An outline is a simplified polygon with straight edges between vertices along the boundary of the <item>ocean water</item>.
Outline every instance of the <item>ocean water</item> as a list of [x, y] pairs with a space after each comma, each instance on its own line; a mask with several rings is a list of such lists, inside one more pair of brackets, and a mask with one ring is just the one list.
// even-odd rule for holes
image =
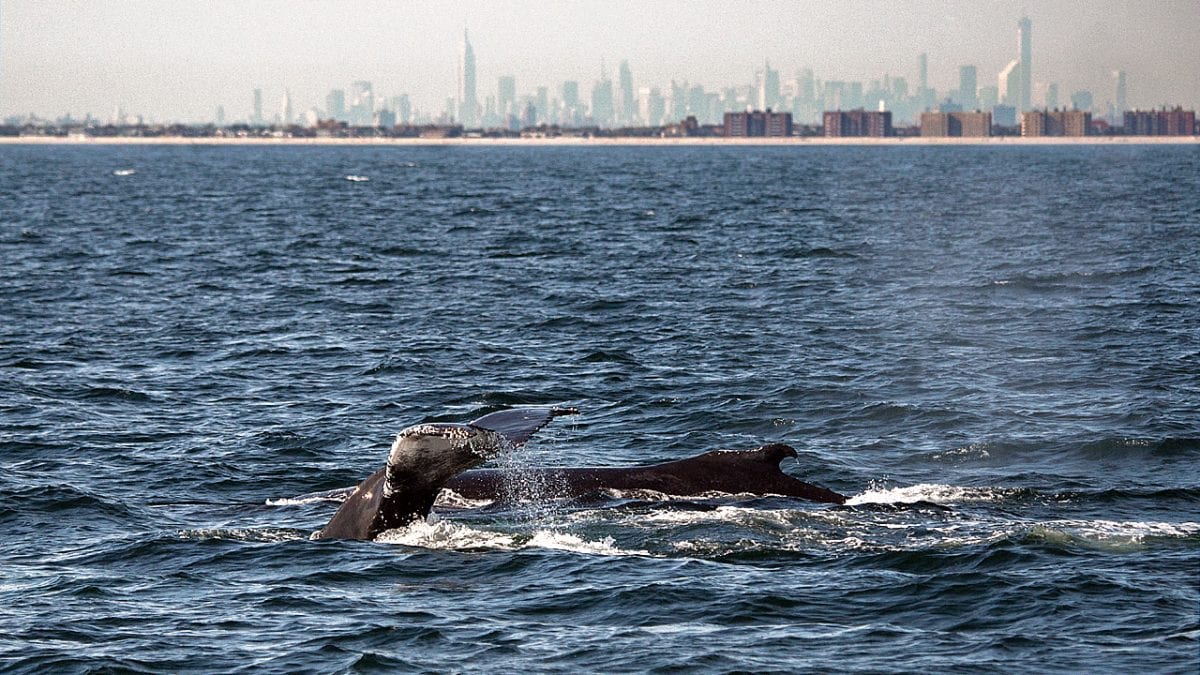
[[[880, 672], [1197, 672], [1200, 652], [1200, 147], [860, 148], [2, 147], [0, 166], [0, 669], [16, 672]], [[577, 405], [506, 466], [622, 466], [783, 441], [801, 453], [785, 471], [852, 496], [846, 507], [748, 495], [714, 495], [695, 504], [616, 499], [599, 505], [565, 502], [544, 485], [535, 499], [508, 506], [443, 501], [432, 519], [372, 542], [310, 541], [337, 508], [336, 500], [303, 496], [352, 485], [381, 466], [395, 432], [418, 421], [463, 421], [506, 406]]]

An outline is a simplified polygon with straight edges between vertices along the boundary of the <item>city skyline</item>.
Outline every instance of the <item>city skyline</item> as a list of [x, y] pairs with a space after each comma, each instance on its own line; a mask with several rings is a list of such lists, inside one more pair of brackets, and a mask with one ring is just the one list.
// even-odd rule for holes
[[[819, 5], [763, 2], [736, 16], [713, 5], [655, 3], [658, 13], [623, 3], [542, 8], [522, 3], [495, 5], [465, 5], [457, 11], [416, 3], [402, 12], [374, 2], [349, 5], [306, 4], [256, 3], [250, 8], [222, 1], [180, 7], [138, 2], [102, 7], [68, 1], [46, 5], [11, 1], [0, 4], [0, 115], [86, 115], [108, 118], [116, 108], [157, 121], [207, 122], [220, 113], [228, 120], [253, 120], [251, 91], [261, 91], [264, 121], [270, 121], [289, 102], [299, 119], [308, 111], [329, 112], [332, 91], [372, 82], [377, 103], [408, 95], [408, 104], [432, 117], [444, 113], [449, 101], [463, 102], [466, 58], [464, 38], [469, 30], [475, 110], [482, 116], [487, 98], [500, 96], [500, 78], [515, 82], [514, 98], [561, 98], [563, 82], [576, 82], [580, 98], [590, 105], [602, 68], [606, 70], [617, 115], [628, 115], [628, 91], [686, 82], [715, 91], [764, 85], [755, 78], [772, 75], [792, 83], [808, 68], [821, 80], [868, 83], [901, 77], [918, 92], [922, 72], [941, 98], [964, 85], [972, 67], [981, 92], [1013, 61], [1030, 61], [1017, 39], [1018, 20], [1027, 13], [1032, 23], [1032, 73], [1019, 66], [1014, 74], [1024, 98], [1070, 104], [1073, 91], [1092, 92], [1096, 108], [1125, 97], [1131, 107], [1200, 103], [1199, 49], [1189, 37], [1200, 30], [1200, 4], [1162, 1], [1134, 13], [1114, 2], [1062, 3], [1023, 7], [1021, 2], [909, 3], [896, 15], [880, 3], [854, 3], [834, 13]], [[666, 14], [673, 29], [656, 35], [647, 14]], [[312, 30], [326, 32], [325, 46], [303, 38]], [[263, 34], [260, 20], [273, 13], [279, 21]], [[154, 74], [169, 64], [172, 77]], [[261, 27], [239, 33], [246, 23]], [[652, 41], [652, 49], [632, 43]]]

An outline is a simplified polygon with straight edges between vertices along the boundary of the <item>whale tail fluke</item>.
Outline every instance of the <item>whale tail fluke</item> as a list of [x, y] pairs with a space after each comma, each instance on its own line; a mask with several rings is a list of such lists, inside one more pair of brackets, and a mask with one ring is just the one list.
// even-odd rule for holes
[[539, 430], [557, 416], [578, 414], [578, 410], [574, 408], [548, 407], [535, 407], [533, 408], [518, 408], [502, 410], [485, 415], [468, 423], [472, 426], [496, 432], [515, 448], [523, 445]]
[[325, 527], [313, 535], [315, 539], [372, 539], [385, 530], [401, 527], [427, 516], [442, 486], [457, 475], [494, 457], [506, 450], [526, 443], [532, 435], [555, 417], [575, 413], [575, 409], [543, 407], [502, 410], [484, 416], [469, 424], [429, 423], [407, 427], [396, 436], [385, 466], [360, 483], [350, 494]]

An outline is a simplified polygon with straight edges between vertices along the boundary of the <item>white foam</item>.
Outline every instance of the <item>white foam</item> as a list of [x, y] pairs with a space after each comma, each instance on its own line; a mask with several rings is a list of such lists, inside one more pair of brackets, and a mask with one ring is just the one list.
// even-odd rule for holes
[[782, 510], [758, 509], [747, 507], [721, 506], [713, 510], [660, 510], [638, 515], [638, 519], [642, 524], [663, 525], [690, 525], [704, 523], [715, 523], [749, 524], [769, 522], [771, 524], [787, 525], [790, 521], [789, 517], [802, 513], [798, 510]]
[[560, 532], [540, 530], [526, 543], [527, 547], [569, 551], [587, 554], [613, 556], [636, 555], [648, 556], [650, 552], [642, 550], [624, 550], [617, 547], [615, 541], [612, 537], [606, 537], [599, 541], [589, 541], [572, 534]]
[[350, 174], [345, 176], [345, 180], [352, 182], [367, 182], [371, 179], [367, 176]]
[[127, 176], [133, 175], [137, 173], [135, 169], [125, 168], [127, 169], [118, 169], [113, 171], [113, 175], [122, 177]]
[[702, 622], [682, 622], [678, 623], [662, 624], [641, 627], [640, 630], [653, 634], [676, 634], [699, 635], [718, 633], [728, 630], [727, 626], [719, 624]]
[[968, 488], [938, 484], [919, 484], [911, 486], [890, 488], [880, 488], [872, 487], [860, 494], [851, 497], [847, 500], [846, 505], [883, 504], [910, 504], [924, 501], [942, 504], [998, 501], [1006, 497], [1006, 491], [994, 488]]
[[574, 534], [544, 530], [537, 530], [531, 535], [527, 533], [509, 533], [476, 529], [464, 524], [435, 519], [431, 521], [417, 521], [404, 528], [385, 531], [376, 537], [376, 541], [437, 550], [493, 550], [512, 551], [532, 548], [568, 551], [586, 554], [611, 556], [632, 555], [650, 555], [647, 551], [619, 549], [610, 536], [598, 541], [590, 541]]
[[309, 493], [287, 498], [266, 499], [265, 504], [269, 506], [292, 506], [326, 502], [340, 503], [345, 501], [348, 496], [353, 492], [354, 488], [340, 488], [321, 492]]
[[1169, 523], [1161, 522], [1094, 520], [1058, 520], [1038, 523], [1033, 526], [1030, 533], [1052, 541], [1058, 541], [1089, 544], [1104, 548], [1122, 549], [1141, 546], [1147, 538], [1186, 538], [1200, 536], [1200, 523], [1192, 522]]
[[376, 537], [376, 541], [422, 548], [448, 550], [462, 550], [485, 549], [514, 550], [516, 547], [512, 536], [501, 533], [474, 529], [464, 525], [441, 520], [431, 519], [423, 521], [417, 521], [405, 527], [385, 531]]
[[957, 461], [980, 460], [991, 458], [986, 445], [978, 443], [932, 455], [932, 459], [936, 461]]
[[486, 499], [472, 499], [464, 497], [451, 489], [443, 487], [439, 493], [435, 501], [435, 506], [447, 508], [469, 509], [482, 508], [491, 505], [494, 500]]
[[193, 540], [222, 539], [238, 541], [275, 543], [280, 542], [302, 540], [307, 537], [293, 530], [274, 528], [253, 529], [249, 528], [203, 528], [179, 531], [179, 538]]

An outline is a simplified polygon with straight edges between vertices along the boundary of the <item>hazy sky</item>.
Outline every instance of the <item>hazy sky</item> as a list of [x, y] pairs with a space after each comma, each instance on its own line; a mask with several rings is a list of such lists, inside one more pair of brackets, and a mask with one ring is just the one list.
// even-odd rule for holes
[[714, 88], [750, 84], [765, 59], [787, 79], [806, 66], [820, 79], [869, 81], [887, 74], [905, 76], [916, 87], [918, 53], [928, 52], [930, 85], [943, 92], [957, 87], [959, 65], [977, 65], [980, 86], [995, 85], [997, 73], [1017, 54], [1016, 23], [1023, 14], [1032, 18], [1034, 82], [1059, 82], [1061, 101], [1078, 89], [1093, 89], [1098, 105], [1113, 98], [1112, 70], [1127, 70], [1129, 105], [1145, 107], [1169, 102], [1200, 108], [1200, 0], [797, 0], [792, 2], [707, 0], [420, 2], [264, 0], [0, 0], [0, 115], [86, 113], [106, 118], [116, 106], [155, 120], [211, 121], [217, 104], [224, 104], [228, 120], [248, 118], [253, 87], [262, 87], [268, 117], [288, 88], [298, 114], [312, 105], [323, 108], [327, 91], [360, 79], [372, 81], [377, 97], [408, 93], [420, 109], [437, 112], [454, 93], [463, 28], [468, 27], [477, 58], [480, 101], [495, 90], [498, 75], [515, 74], [519, 95], [545, 84], [556, 97], [561, 81], [574, 78], [588, 93], [604, 59], [613, 75], [621, 59], [629, 60], [637, 86], [667, 86], [673, 78]]

